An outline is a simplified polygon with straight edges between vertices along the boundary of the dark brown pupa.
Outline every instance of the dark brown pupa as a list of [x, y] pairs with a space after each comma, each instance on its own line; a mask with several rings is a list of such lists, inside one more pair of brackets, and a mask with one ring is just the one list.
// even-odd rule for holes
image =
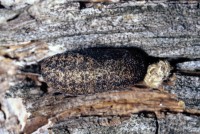
[[45, 59], [40, 62], [41, 66], [41, 73], [44, 79], [48, 86], [53, 88], [57, 91], [61, 91], [72, 95], [91, 94], [99, 92], [103, 92], [115, 89], [122, 86], [124, 87], [129, 85], [134, 84], [144, 79], [146, 72], [148, 64], [146, 57], [146, 54], [142, 51], [136, 48], [89, 48], [80, 50], [65, 52], [67, 53], [58, 54], [49, 58]]

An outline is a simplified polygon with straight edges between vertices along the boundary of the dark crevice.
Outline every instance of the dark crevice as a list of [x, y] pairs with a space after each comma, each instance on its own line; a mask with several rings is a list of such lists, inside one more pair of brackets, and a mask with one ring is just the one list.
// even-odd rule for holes
[[[188, 71], [190, 70], [186, 71], [188, 70], [182, 70], [177, 68], [177, 64], [185, 62], [195, 61], [199, 61], [200, 59], [198, 58], [194, 59], [196, 58], [192, 59], [192, 58], [179, 57], [173, 58], [175, 57], [171, 58], [173, 57], [165, 57], [163, 58], [157, 58], [160, 60], [165, 60], [169, 62], [172, 67], [173, 68], [171, 72], [172, 74], [175, 73], [179, 73], [183, 75], [198, 76], [200, 73], [200, 71], [198, 70]], [[154, 58], [156, 58], [155, 56]]]
[[2, 5], [0, 1], [0, 9], [2, 9], [6, 7]]
[[175, 58], [168, 58], [169, 60], [167, 61], [169, 61], [171, 65], [175, 66], [179, 63], [187, 62], [192, 61], [199, 61], [200, 59], [198, 58], [187, 58], [181, 57], [177, 57]]
[[13, 17], [7, 20], [7, 22], [9, 22], [18, 18], [20, 14], [18, 14]]
[[79, 9], [81, 10], [86, 8], [86, 3], [84, 2], [79, 2], [80, 6]]
[[35, 20], [36, 19], [35, 16], [29, 14], [30, 18]]
[[21, 71], [27, 73], [31, 73], [40, 74], [40, 70], [41, 70], [39, 65], [37, 64], [32, 64], [30, 65], [26, 65], [25, 67], [21, 68], [20, 72]]
[[49, 92], [48, 91], [48, 85], [44, 82], [40, 82], [43, 84], [40, 86], [40, 90], [41, 90], [45, 93]]
[[186, 115], [187, 116], [199, 116], [199, 114], [192, 114], [188, 112], [183, 112], [182, 114]]
[[189, 116], [200, 116], [200, 110], [197, 110], [196, 108], [196, 112], [191, 113], [190, 110], [191, 109], [187, 109], [183, 112], [182, 112], [184, 115]]
[[141, 115], [142, 115], [147, 118], [149, 118], [149, 114], [153, 115], [153, 118], [155, 118], [156, 128], [155, 134], [159, 134], [159, 125], [157, 116], [155, 112], [147, 111], [142, 111], [138, 113], [139, 118]]
[[159, 134], [159, 126], [158, 119], [155, 113], [154, 112], [155, 116], [156, 125], [156, 129], [155, 134]]
[[31, 78], [27, 77], [24, 79], [28, 82], [32, 82], [33, 80]]
[[173, 75], [173, 73], [177, 73], [182, 75], [193, 76], [200, 76], [200, 71], [198, 70], [185, 70], [179, 69], [177, 68], [177, 64], [186, 62], [195, 61], [199, 61], [200, 59], [198, 58], [195, 59], [194, 57], [194, 59], [190, 58], [179, 57], [175, 58], [172, 58], [168, 57], [170, 58], [162, 58], [168, 61], [173, 68], [171, 72]]
[[138, 84], [133, 85], [138, 88], [147, 88], [147, 86], [143, 84], [140, 85]]
[[54, 91], [53, 96], [59, 96], [64, 94], [60, 92], [59, 92], [55, 92]]
[[178, 70], [177, 68], [176, 73], [186, 76], [196, 76], [200, 77], [200, 71], [199, 70], [197, 71], [193, 70], [195, 71], [185, 70]]
[[173, 57], [166, 57], [164, 58], [159, 58], [162, 60], [167, 60], [170, 64], [170, 65], [174, 67], [179, 63], [181, 63], [189, 61], [193, 61], [196, 59], [186, 58], [182, 57], [178, 57], [174, 58], [175, 57], [171, 58]]
[[6, 58], [13, 60], [17, 60], [18, 62], [19, 58], [17, 57], [12, 57], [8, 54], [7, 54], [2, 55]]
[[6, 113], [2, 110], [1, 105], [0, 103], [0, 110], [3, 114], [3, 118], [6, 119]]

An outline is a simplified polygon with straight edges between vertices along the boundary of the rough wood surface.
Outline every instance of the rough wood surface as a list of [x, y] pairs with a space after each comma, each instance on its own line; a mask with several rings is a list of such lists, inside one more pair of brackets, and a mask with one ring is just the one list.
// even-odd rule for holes
[[[35, 0], [31, 1], [27, 0], [12, 1], [0, 0], [0, 89], [0, 133], [19, 133], [24, 126], [28, 133], [35, 131], [39, 133], [51, 132], [56, 133], [115, 133], [119, 134], [124, 133], [145, 133], [149, 134], [160, 133], [196, 134], [200, 133], [199, 125], [200, 121], [199, 115], [200, 105], [200, 61], [200, 3], [197, 1], [178, 1], [158, 0], [147, 1], [137, 0], [123, 1], [115, 3], [86, 3], [73, 0]], [[176, 95], [179, 100], [184, 100], [187, 111], [178, 114], [174, 110], [164, 111], [165, 117], [160, 119], [155, 116], [156, 109], [148, 111], [149, 106], [141, 105], [142, 110], [129, 112], [139, 114], [130, 114], [131, 118], [109, 114], [105, 117], [100, 117], [93, 115], [91, 110], [86, 109], [86, 115], [82, 114], [85, 111], [76, 111], [77, 117], [71, 117], [56, 123], [49, 124], [48, 119], [54, 115], [61, 115], [67, 113], [74, 110], [69, 108], [63, 109], [46, 117], [39, 113], [46, 108], [58, 109], [62, 99], [67, 104], [66, 107], [77, 102], [82, 97], [76, 98], [66, 98], [59, 94], [48, 94], [48, 89], [45, 82], [38, 81], [40, 78], [38, 62], [47, 57], [63, 52], [80, 48], [95, 47], [93, 46], [128, 47], [138, 47], [144, 50], [148, 55], [169, 60], [174, 69], [171, 71], [176, 76], [171, 78], [172, 82], [163, 86], [168, 92], [169, 96]], [[30, 112], [40, 116], [26, 120], [28, 116], [24, 114], [24, 107]], [[157, 93], [148, 91], [149, 95], [154, 94], [158, 96], [165, 93]], [[89, 102], [89, 98], [85, 97], [86, 101], [79, 104], [84, 105]], [[180, 101], [172, 99], [175, 105]], [[120, 94], [121, 99], [128, 96]], [[145, 95], [138, 91], [136, 94]], [[143, 102], [143, 95], [139, 101]], [[159, 102], [166, 101], [160, 98]], [[109, 108], [108, 113], [113, 111]], [[171, 108], [171, 104], [166, 108]], [[28, 121], [30, 124], [24, 124]], [[31, 123], [35, 123], [31, 127]]]
[[[112, 92], [98, 93], [94, 95], [85, 96], [81, 96], [73, 98], [66, 98], [62, 96], [58, 97], [52, 96], [45, 96], [40, 98], [40, 100], [26, 104], [27, 105], [31, 105], [33, 106], [27, 110], [31, 113], [31, 120], [27, 124], [25, 128], [24, 132], [30, 131], [30, 128], [33, 127], [34, 122], [39, 120], [40, 118], [44, 119], [48, 119], [54, 124], [65, 121], [65, 120], [73, 117], [92, 116], [106, 117], [109, 116], [119, 116], [119, 118], [106, 123], [100, 123], [100, 125], [109, 126], [120, 124], [121, 121], [120, 116], [129, 116], [134, 113], [144, 112], [155, 112], [157, 118], [161, 117], [160, 112], [174, 112], [176, 113], [185, 111], [185, 106], [183, 102], [177, 100], [176, 96], [171, 94], [153, 91], [147, 88], [145, 89], [133, 87], [129, 90], [125, 89], [125, 91], [118, 91]], [[42, 122], [44, 126], [46, 122]], [[53, 99], [55, 101], [49, 101]], [[37, 117], [38, 119], [33, 120]]]
[[26, 8], [15, 11], [14, 13], [19, 12], [17, 16], [7, 19], [7, 23], [2, 23], [1, 28], [0, 37], [1, 43], [7, 45], [11, 43], [24, 42], [34, 40], [42, 40], [48, 43], [49, 47], [57, 48], [61, 51], [82, 47], [102, 45], [103, 46], [137, 46], [144, 49], [150, 55], [166, 57], [180, 57], [199, 58], [199, 35], [200, 37], [199, 29], [200, 25], [199, 18], [200, 10], [197, 1], [190, 4], [184, 3], [162, 2], [129, 1], [121, 3], [94, 4], [86, 8], [80, 9], [80, 3], [76, 2], [70, 2], [64, 1], [58, 2], [51, 0], [47, 1], [42, 1]]
[[[77, 98], [67, 98], [65, 99], [63, 98], [52, 103], [52, 102], [47, 103], [49, 102], [46, 101], [51, 100], [47, 97], [44, 97], [45, 100], [41, 101], [41, 100], [34, 102], [34, 107], [31, 108], [31, 111], [33, 111], [32, 116], [39, 116], [37, 115], [51, 117], [57, 116], [58, 120], [59, 122], [59, 118], [63, 119], [67, 117], [79, 116], [83, 115], [97, 115], [101, 116], [116, 115], [128, 115], [132, 113], [136, 113], [142, 111], [153, 111], [157, 112], [166, 110], [176, 112], [183, 112], [184, 110], [184, 103], [177, 101], [177, 98], [173, 95], [165, 93], [158, 92], [152, 91], [148, 89], [136, 88], [131, 88], [132, 91], [120, 91], [104, 93], [99, 93], [94, 95], [75, 97]], [[40, 102], [45, 102], [43, 103]], [[61, 113], [60, 115], [58, 114]]]

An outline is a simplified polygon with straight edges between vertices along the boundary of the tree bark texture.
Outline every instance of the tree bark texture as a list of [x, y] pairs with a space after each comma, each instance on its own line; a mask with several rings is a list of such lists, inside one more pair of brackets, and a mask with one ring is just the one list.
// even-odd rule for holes
[[[68, 133], [72, 134], [79, 133], [86, 134], [90, 133], [107, 134], [137, 133], [148, 134], [169, 134], [173, 133], [178, 134], [196, 134], [200, 133], [200, 59], [200, 3], [197, 1], [178, 1], [164, 0], [158, 1], [154, 0], [150, 1], [137, 0], [123, 1], [114, 3], [110, 2], [102, 2], [93, 3], [89, 0], [36, 0], [32, 1], [26, 0], [12, 1], [0, 0], [0, 110], [0, 133], [18, 133], [22, 131], [26, 133]], [[99, 93], [87, 96], [83, 95], [77, 97], [69, 96], [66, 97], [59, 93], [51, 94], [45, 82], [41, 82], [39, 64], [42, 59], [47, 58], [53, 55], [64, 52], [89, 47], [136, 47], [142, 49], [151, 57], [162, 60], [168, 60], [173, 68], [171, 73], [173, 82], [161, 85], [166, 90], [163, 92], [144, 87], [131, 87], [132, 90], [115, 91], [106, 93]], [[166, 106], [161, 108], [160, 104]], [[129, 107], [133, 105], [136, 107]]]

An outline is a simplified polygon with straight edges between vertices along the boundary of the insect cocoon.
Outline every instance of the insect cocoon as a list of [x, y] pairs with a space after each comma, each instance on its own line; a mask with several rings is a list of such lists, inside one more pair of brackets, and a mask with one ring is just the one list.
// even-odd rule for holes
[[142, 51], [137, 49], [123, 48], [88, 48], [86, 49], [72, 51], [56, 55], [41, 61], [41, 74], [48, 86], [53, 88], [56, 90], [60, 90], [65, 92], [68, 94], [76, 95], [83, 94], [90, 94], [94, 93], [107, 91], [116, 89], [118, 87], [131, 85], [143, 80], [146, 73], [147, 68], [148, 64], [146, 56]]

